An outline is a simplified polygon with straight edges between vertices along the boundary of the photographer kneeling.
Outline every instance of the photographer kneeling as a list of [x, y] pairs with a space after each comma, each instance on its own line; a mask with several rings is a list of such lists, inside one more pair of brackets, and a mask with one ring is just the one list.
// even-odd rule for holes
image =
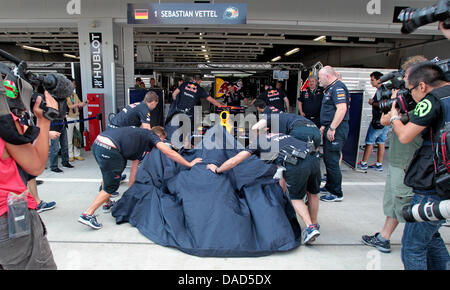
[[[400, 117], [394, 103], [390, 112], [392, 128], [402, 144], [411, 143], [417, 135], [421, 134], [424, 143], [415, 153], [406, 173], [404, 183], [408, 186], [413, 188], [414, 195], [410, 204], [432, 202], [441, 200], [436, 191], [436, 181], [434, 168], [433, 143], [437, 143], [438, 130], [444, 126], [444, 113], [440, 98], [450, 95], [450, 83], [446, 81], [445, 75], [441, 68], [435, 64], [427, 62], [414, 65], [406, 72], [406, 79], [408, 88], [417, 104], [410, 122], [405, 125], [400, 121]], [[402, 240], [402, 261], [406, 270], [445, 269], [450, 260], [448, 251], [439, 233], [443, 221], [432, 221], [434, 222], [406, 223]]]
[[[42, 100], [39, 96], [33, 108], [33, 110], [37, 118], [37, 125], [40, 129], [39, 134], [33, 143], [27, 143], [20, 145], [15, 145], [0, 138], [0, 173], [2, 177], [0, 183], [0, 268], [7, 269], [56, 269], [56, 265], [47, 239], [45, 227], [36, 210], [37, 202], [27, 190], [26, 183], [21, 176], [19, 168], [29, 174], [37, 176], [44, 171], [48, 156], [49, 144], [49, 133], [50, 121], [44, 117], [43, 111], [39, 106]], [[17, 117], [13, 116], [16, 129], [7, 125], [2, 118], [1, 129], [8, 139], [15, 135], [25, 139], [30, 136], [24, 132]], [[45, 91], [45, 100], [48, 107], [58, 109], [58, 104], [49, 93]], [[12, 203], [13, 198], [23, 198], [23, 208], [20, 207], [21, 203]], [[19, 214], [15, 219], [11, 219], [15, 214]], [[6, 113], [3, 117], [10, 117]], [[17, 135], [14, 129], [18, 131]]]

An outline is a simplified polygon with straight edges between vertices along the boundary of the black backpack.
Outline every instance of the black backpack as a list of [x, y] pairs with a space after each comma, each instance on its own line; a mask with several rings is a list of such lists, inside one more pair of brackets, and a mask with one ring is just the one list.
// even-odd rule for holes
[[450, 133], [449, 135], [450, 127], [450, 85], [448, 90], [439, 90], [444, 93], [435, 94], [431, 93], [440, 100], [443, 109], [444, 119], [444, 124], [442, 128], [438, 131], [438, 143], [433, 142], [433, 136], [431, 136], [432, 140], [434, 155], [434, 160], [436, 180], [436, 187], [438, 195], [443, 199], [450, 199]]

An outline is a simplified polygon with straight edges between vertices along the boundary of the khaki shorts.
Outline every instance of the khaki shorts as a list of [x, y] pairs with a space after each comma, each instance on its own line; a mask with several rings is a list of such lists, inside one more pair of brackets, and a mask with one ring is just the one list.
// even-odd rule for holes
[[46, 229], [38, 213], [34, 210], [29, 210], [30, 214], [31, 230], [31, 234], [14, 239], [9, 239], [8, 228], [8, 220], [5, 214], [0, 218], [0, 269], [11, 270], [55, 270], [57, 269], [49, 243], [46, 237]]
[[405, 205], [409, 205], [411, 199], [413, 195], [412, 188], [406, 186], [403, 182], [405, 174], [404, 170], [401, 168], [389, 166], [387, 175], [386, 180], [384, 196], [383, 201], [383, 208], [385, 216], [396, 218], [399, 222], [404, 223], [405, 221], [402, 214], [402, 209]]

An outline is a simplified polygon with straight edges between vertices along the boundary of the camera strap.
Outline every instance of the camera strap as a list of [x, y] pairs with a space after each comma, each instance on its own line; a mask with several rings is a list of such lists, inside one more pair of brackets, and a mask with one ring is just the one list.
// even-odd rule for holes
[[31, 98], [33, 94], [33, 88], [28, 82], [23, 79], [19, 77], [18, 80], [18, 87], [20, 95], [22, 99], [22, 101], [27, 111], [32, 112], [32, 109], [34, 108], [30, 108], [31, 100]]
[[3, 79], [0, 74], [0, 112], [0, 116], [9, 115], [10, 115], [10, 110], [6, 97], [6, 91], [3, 85]]

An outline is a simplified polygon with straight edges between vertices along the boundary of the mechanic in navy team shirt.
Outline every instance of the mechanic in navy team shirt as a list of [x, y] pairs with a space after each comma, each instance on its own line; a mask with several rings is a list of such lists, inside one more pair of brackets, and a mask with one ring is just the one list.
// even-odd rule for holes
[[[202, 81], [202, 77], [200, 74], [196, 74], [191, 81], [182, 83], [172, 94], [173, 102], [172, 102], [165, 122], [168, 138], [171, 139], [174, 132], [180, 127], [184, 127], [184, 124], [180, 124], [173, 126], [170, 121], [178, 114], [183, 114], [188, 116], [190, 120], [190, 133], [192, 133], [194, 129], [194, 107], [201, 102], [201, 99], [205, 99], [215, 106], [222, 106], [223, 104], [217, 101], [204, 90], [200, 85]], [[182, 141], [186, 147], [190, 146], [189, 136], [187, 132], [183, 132], [184, 137]]]
[[321, 128], [320, 121], [320, 113], [322, 104], [323, 94], [323, 88], [318, 85], [318, 80], [316, 76], [311, 76], [308, 78], [309, 84], [308, 88], [300, 93], [300, 97], [298, 99], [298, 106], [299, 114], [309, 119], [315, 123], [318, 128]]
[[[309, 148], [307, 143], [292, 136], [281, 133], [273, 133], [267, 134], [263, 133], [262, 138], [266, 138], [267, 142], [264, 147], [261, 143], [262, 139], [255, 140], [245, 149], [223, 163], [219, 167], [214, 164], [208, 164], [207, 168], [217, 174], [220, 174], [233, 168], [245, 160], [253, 154], [257, 154], [262, 158], [262, 153], [267, 154], [266, 158], [285, 171], [283, 175], [285, 177], [280, 179], [280, 185], [289, 197], [296, 212], [302, 219], [307, 226], [303, 234], [303, 241], [306, 245], [312, 243], [320, 234], [317, 219], [319, 201], [317, 195], [320, 190], [320, 163], [318, 154], [316, 148]], [[308, 207], [303, 200], [306, 194], [308, 195]], [[292, 155], [293, 150], [302, 153], [297, 156]], [[266, 132], [264, 128], [258, 132]], [[286, 185], [288, 189], [286, 192]], [[285, 114], [281, 113], [280, 116]], [[289, 156], [289, 158], [284, 157]]]
[[214, 99], [213, 97], [209, 96], [207, 92], [199, 85], [202, 81], [202, 76], [198, 74], [193, 77], [191, 81], [182, 83], [173, 93], [172, 97], [175, 102], [176, 100], [176, 107], [174, 112], [170, 112], [171, 116], [167, 117], [173, 117], [173, 114], [179, 113], [183, 113], [187, 115], [193, 119], [194, 107], [199, 103], [201, 99], [205, 99], [211, 103], [216, 106], [221, 106], [222, 104]]
[[[143, 102], [131, 104], [127, 106], [112, 119], [108, 125], [108, 128], [113, 128], [113, 129], [132, 126], [135, 127], [140, 127], [146, 129], [151, 129], [151, 112], [158, 105], [159, 99], [158, 95], [153, 91], [148, 91], [145, 96]], [[134, 160], [131, 164], [129, 182], [129, 188], [134, 184], [139, 164], [139, 160]], [[126, 175], [122, 178], [125, 179]]]
[[[316, 148], [320, 147], [321, 137], [320, 132], [316, 125], [310, 120], [302, 116], [296, 114], [281, 112], [276, 108], [271, 106], [267, 106], [263, 100], [259, 99], [254, 103], [259, 114], [263, 114], [261, 120], [252, 127], [253, 130], [258, 129], [262, 129], [266, 127], [270, 129], [272, 133], [282, 133], [293, 137], [305, 142], [313, 142]], [[278, 124], [272, 123], [276, 120]], [[276, 118], [271, 117], [276, 114]]]
[[245, 99], [244, 98], [242, 91], [237, 91], [235, 86], [233, 84], [229, 89], [225, 97], [225, 101], [228, 107], [229, 106], [241, 106], [241, 100]]
[[126, 127], [130, 126], [146, 128], [147, 129], [151, 129], [151, 112], [158, 105], [159, 99], [158, 95], [153, 91], [149, 91], [145, 96], [143, 102], [140, 102], [128, 105], [113, 118], [107, 126], [111, 128]]
[[321, 126], [320, 130], [323, 137], [323, 158], [327, 173], [327, 181], [324, 190], [328, 193], [320, 197], [320, 200], [330, 202], [343, 201], [342, 182], [342, 174], [340, 168], [340, 164], [341, 152], [347, 138], [349, 130], [349, 126], [348, 122], [349, 118], [349, 93], [345, 84], [339, 80], [335, 70], [330, 66], [325, 66], [319, 72], [319, 80], [324, 89], [324, 96], [321, 109], [320, 118]]
[[161, 151], [164, 155], [178, 163], [190, 168], [201, 161], [201, 158], [196, 158], [190, 162], [186, 161], [183, 157], [164, 143], [166, 135], [162, 127], [156, 126], [150, 130], [133, 127], [109, 128], [97, 136], [92, 148], [93, 153], [102, 173], [102, 189], [98, 194], [91, 206], [79, 217], [78, 221], [94, 229], [101, 229], [103, 225], [98, 222], [94, 213], [103, 204], [103, 212], [110, 212], [114, 204], [110, 199], [111, 195], [120, 187], [121, 175], [126, 166], [128, 160], [142, 160], [146, 153], [150, 151], [155, 147]]
[[[289, 102], [288, 98], [285, 93], [284, 90], [280, 90], [276, 88], [272, 88], [272, 86], [268, 84], [266, 84], [264, 88], [265, 88], [264, 92], [263, 92], [259, 95], [257, 99], [261, 99], [265, 101], [267, 105], [268, 106], [272, 106], [276, 108], [280, 111], [287, 112], [289, 112], [290, 107], [289, 106]], [[255, 100], [250, 104], [252, 104], [257, 100]]]

